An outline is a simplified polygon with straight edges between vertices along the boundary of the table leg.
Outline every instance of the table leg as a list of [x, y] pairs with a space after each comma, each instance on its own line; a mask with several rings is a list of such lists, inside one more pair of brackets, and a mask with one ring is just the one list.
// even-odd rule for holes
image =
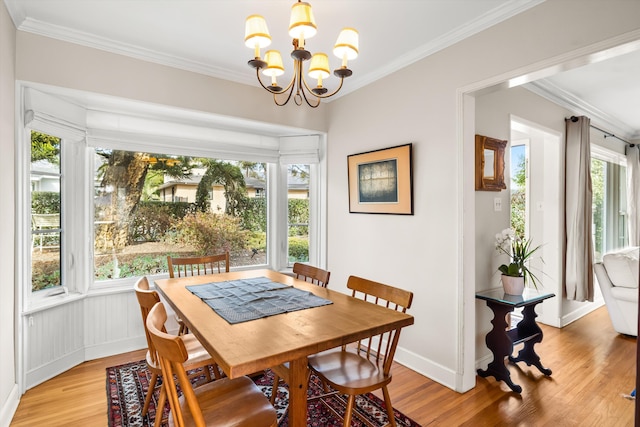
[[525, 337], [533, 337], [523, 342], [524, 346], [519, 352], [517, 357], [508, 356], [511, 363], [516, 363], [523, 360], [528, 366], [534, 365], [545, 375], [549, 376], [553, 373], [550, 369], [544, 368], [541, 363], [540, 358], [534, 351], [534, 345], [541, 342], [543, 338], [543, 334], [542, 331], [535, 321], [537, 315], [535, 312], [535, 304], [524, 307], [523, 312], [523, 319], [517, 324], [518, 336]]
[[289, 387], [290, 399], [288, 412], [289, 420], [290, 427], [307, 427], [307, 400], [308, 378], [308, 366], [307, 357], [302, 358], [291, 361], [289, 365]]
[[493, 360], [488, 366], [486, 370], [478, 369], [477, 373], [482, 377], [493, 376], [496, 380], [505, 382], [514, 392], [521, 393], [522, 387], [513, 383], [511, 380], [509, 371], [505, 365], [505, 358], [511, 355], [513, 348], [513, 344], [506, 331], [507, 325], [505, 318], [507, 313], [513, 312], [513, 308], [502, 304], [494, 304], [487, 300], [487, 306], [493, 311], [494, 315], [492, 322], [493, 328], [486, 336], [485, 341], [488, 348], [493, 352]]

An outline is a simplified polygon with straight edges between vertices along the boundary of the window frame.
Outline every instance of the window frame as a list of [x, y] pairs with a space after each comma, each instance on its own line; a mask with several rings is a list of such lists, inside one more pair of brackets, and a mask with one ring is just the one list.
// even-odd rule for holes
[[[86, 172], [86, 157], [82, 155], [85, 142], [85, 131], [59, 123], [46, 123], [36, 120], [19, 130], [19, 140], [23, 142], [18, 146], [16, 152], [20, 160], [17, 166], [19, 179], [18, 183], [24, 191], [16, 191], [24, 199], [18, 202], [18, 226], [23, 238], [18, 241], [20, 257], [18, 272], [22, 278], [18, 283], [25, 283], [19, 291], [23, 297], [23, 307], [26, 312], [56, 305], [65, 297], [77, 297], [87, 292], [86, 266], [77, 262], [81, 253], [88, 253], [90, 246], [86, 240], [86, 218], [82, 211], [86, 211], [87, 188], [83, 183]], [[31, 230], [30, 219], [31, 211], [30, 164], [31, 134], [32, 130], [60, 138], [61, 151], [60, 166], [61, 227], [60, 250], [61, 285], [32, 292], [31, 259]], [[68, 196], [75, 193], [73, 199]]]
[[[592, 144], [590, 152], [592, 158], [600, 161], [605, 162], [604, 181], [605, 179], [604, 196], [604, 225], [605, 229], [603, 239], [602, 255], [612, 250], [624, 247], [628, 242], [628, 232], [627, 234], [628, 221], [626, 207], [626, 156], [598, 145]], [[609, 170], [608, 164], [612, 164], [617, 166], [617, 170]], [[610, 233], [606, 233], [607, 227], [612, 227], [615, 229]], [[623, 170], [625, 174], [625, 180], [622, 181], [620, 176]], [[624, 192], [620, 187], [621, 182], [624, 182]], [[625, 200], [625, 206], [621, 206], [621, 200]], [[594, 241], [594, 256], [597, 256], [596, 250]], [[620, 216], [623, 216], [623, 223], [621, 225]], [[621, 242], [615, 242], [620, 239], [624, 240]]]
[[[18, 175], [17, 225], [21, 238], [17, 240], [18, 264], [16, 285], [20, 296], [21, 313], [25, 314], [68, 302], [94, 293], [117, 292], [130, 288], [136, 278], [124, 278], [94, 283], [93, 234], [93, 148], [97, 147], [207, 157], [228, 160], [245, 160], [267, 163], [268, 251], [266, 265], [256, 266], [287, 272], [287, 190], [286, 169], [288, 163], [312, 162], [310, 173], [314, 186], [310, 190], [310, 226], [310, 262], [323, 266], [326, 262], [326, 205], [326, 135], [316, 132], [304, 131], [300, 136], [301, 129], [281, 129], [283, 136], [273, 136], [273, 127], [266, 131], [264, 124], [243, 123], [237, 132], [224, 127], [211, 129], [210, 123], [194, 124], [192, 118], [185, 120], [183, 111], [167, 107], [158, 112], [158, 106], [138, 105], [131, 112], [125, 109], [117, 114], [97, 108], [90, 110], [71, 103], [56, 94], [37, 90], [26, 85], [19, 87], [21, 94], [19, 98], [20, 117], [16, 140], [16, 155]], [[62, 166], [61, 204], [63, 237], [61, 257], [61, 283], [66, 293], [51, 299], [46, 296], [47, 290], [31, 292], [30, 221], [26, 220], [30, 207], [30, 135], [31, 129], [61, 138], [62, 152], [68, 152]], [[175, 112], [174, 122], [166, 122], [171, 111]], [[175, 134], [185, 135], [178, 146]], [[116, 128], [109, 128], [109, 123], [117, 122]], [[130, 101], [121, 99], [122, 105], [126, 106]], [[154, 130], [145, 134], [144, 128]], [[284, 226], [280, 223], [279, 218], [284, 218]], [[193, 113], [196, 118], [203, 113]], [[149, 278], [167, 276], [160, 274]]]

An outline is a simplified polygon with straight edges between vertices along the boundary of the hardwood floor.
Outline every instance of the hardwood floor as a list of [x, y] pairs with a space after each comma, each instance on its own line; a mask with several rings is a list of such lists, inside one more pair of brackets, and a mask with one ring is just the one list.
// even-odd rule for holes
[[[524, 387], [521, 395], [514, 394], [504, 383], [498, 383], [492, 378], [477, 377], [477, 387], [464, 394], [459, 394], [398, 364], [393, 367], [394, 378], [390, 386], [390, 393], [395, 407], [424, 426], [634, 426], [634, 401], [623, 398], [635, 388], [635, 338], [620, 335], [614, 331], [604, 306], [563, 329], [542, 326], [545, 340], [535, 348], [544, 366], [553, 370], [552, 377], [545, 377], [535, 368], [521, 364], [509, 367], [514, 382]], [[145, 358], [144, 351], [137, 351], [84, 363], [26, 392], [10, 426], [107, 426], [107, 410], [105, 367]]]

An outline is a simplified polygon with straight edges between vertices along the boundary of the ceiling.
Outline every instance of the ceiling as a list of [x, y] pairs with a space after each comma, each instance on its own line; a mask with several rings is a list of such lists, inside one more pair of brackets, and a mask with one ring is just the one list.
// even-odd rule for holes
[[[251, 14], [262, 14], [267, 21], [273, 42], [269, 49], [281, 50], [287, 68], [286, 52], [291, 49], [291, 40], [287, 34], [290, 7], [294, 0], [4, 0], [16, 27], [21, 30], [209, 75], [223, 79], [256, 86], [255, 71], [246, 64], [253, 56], [252, 50], [244, 46], [244, 20]], [[346, 80], [340, 96], [367, 85], [397, 70], [541, 3], [541, 0], [311, 0], [319, 34], [307, 41], [307, 48], [313, 52], [322, 51], [330, 53], [341, 27], [355, 27], [360, 35], [359, 57], [348, 64], [354, 75]], [[572, 69], [526, 86], [532, 90], [570, 108], [575, 113], [596, 117], [597, 123], [625, 140], [640, 138], [640, 80], [636, 77], [640, 66], [640, 48], [633, 52]], [[325, 82], [330, 91], [334, 86], [336, 78], [332, 77]], [[329, 60], [334, 68], [339, 67], [338, 58]]]

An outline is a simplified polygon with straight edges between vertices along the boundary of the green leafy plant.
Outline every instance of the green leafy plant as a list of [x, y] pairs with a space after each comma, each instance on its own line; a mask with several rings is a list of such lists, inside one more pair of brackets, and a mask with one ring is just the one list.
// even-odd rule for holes
[[180, 221], [176, 225], [179, 241], [194, 248], [199, 255], [212, 254], [219, 253], [227, 251], [231, 252], [235, 250], [246, 248], [250, 232], [241, 228], [240, 219], [226, 214], [220, 214], [200, 212], [194, 212], [196, 213], [187, 215]]
[[309, 262], [309, 257], [308, 248], [309, 244], [308, 239], [303, 238], [299, 237], [289, 237], [288, 241], [289, 251], [289, 262]]
[[504, 275], [515, 277], [524, 277], [525, 285], [529, 282], [537, 289], [539, 280], [537, 276], [528, 268], [527, 263], [541, 246], [531, 247], [531, 241], [527, 239], [518, 237], [512, 228], [503, 229], [501, 233], [496, 234], [496, 250], [500, 253], [505, 254], [511, 258], [509, 264], [503, 264], [497, 269]]

